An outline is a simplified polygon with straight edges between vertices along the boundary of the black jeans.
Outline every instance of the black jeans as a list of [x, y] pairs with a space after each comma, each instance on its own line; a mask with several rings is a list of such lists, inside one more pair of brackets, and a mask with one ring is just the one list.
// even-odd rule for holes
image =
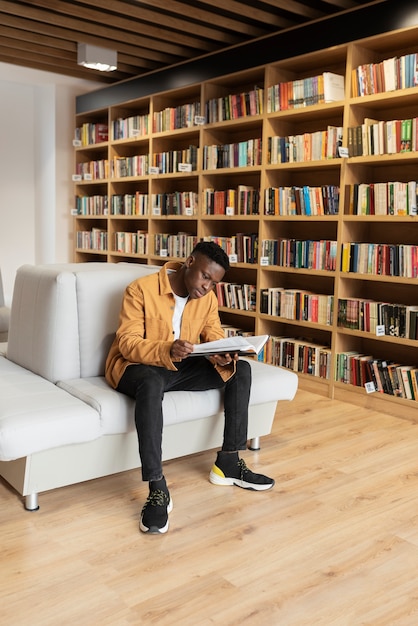
[[190, 357], [176, 364], [178, 371], [173, 371], [160, 367], [138, 364], [128, 366], [119, 383], [117, 390], [135, 399], [135, 422], [138, 435], [140, 456], [142, 467], [142, 477], [144, 481], [159, 480], [162, 476], [162, 435], [163, 427], [162, 402], [165, 391], [202, 391], [210, 389], [224, 389], [224, 406], [225, 420], [222, 450], [227, 451], [243, 450], [247, 447], [248, 407], [251, 384], [251, 369], [249, 363], [243, 359], [236, 362], [237, 369], [233, 377], [225, 383], [210, 362], [204, 357]]

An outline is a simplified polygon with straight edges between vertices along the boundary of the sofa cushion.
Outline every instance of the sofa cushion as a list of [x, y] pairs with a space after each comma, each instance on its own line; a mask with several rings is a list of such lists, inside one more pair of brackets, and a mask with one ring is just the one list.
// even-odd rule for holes
[[[97, 411], [100, 415], [102, 434], [125, 433], [135, 429], [134, 420], [134, 400], [123, 394], [112, 389], [107, 383], [103, 377], [90, 377], [86, 378], [57, 382], [57, 386], [86, 403]], [[164, 397], [163, 404], [164, 424], [170, 424], [184, 422], [206, 417], [219, 413], [222, 409], [222, 393], [218, 390], [208, 390], [210, 391], [193, 392], [185, 391], [167, 392]]]
[[[116, 392], [108, 385], [103, 377], [89, 377], [81, 379], [75, 379], [57, 382], [59, 387], [85, 402], [99, 413], [103, 434], [122, 433], [134, 430], [134, 401], [122, 393]], [[199, 419], [215, 415], [223, 411], [223, 394], [219, 389], [198, 392], [182, 391], [168, 392], [164, 395], [163, 406], [164, 424], [170, 424]], [[292, 400], [297, 388], [297, 375], [285, 369], [264, 364], [252, 359], [248, 359], [251, 364], [253, 382], [250, 397], [250, 405], [262, 404], [279, 400]]]
[[[78, 316], [78, 328], [80, 344], [80, 378], [104, 375], [105, 361], [117, 329], [124, 291], [128, 284], [141, 276], [159, 271], [160, 267], [156, 266], [135, 264], [106, 264], [106, 272], [100, 272], [101, 267], [96, 267], [91, 271], [84, 267], [83, 271], [79, 272], [75, 269]], [[62, 381], [68, 377], [61, 377]], [[105, 280], [105, 289], [102, 285]]]
[[25, 265], [18, 269], [14, 287], [8, 343], [8, 358], [14, 362], [53, 382], [79, 377], [103, 375], [105, 358], [118, 324], [118, 318], [125, 287], [136, 278], [158, 270], [157, 266], [123, 263], [119, 264], [107, 263], [73, 263], [35, 266]]
[[13, 363], [4, 357], [0, 357], [0, 461], [8, 461], [23, 457], [39, 451], [70, 444], [90, 441], [99, 437], [102, 433], [98, 413], [88, 405], [41, 377]]

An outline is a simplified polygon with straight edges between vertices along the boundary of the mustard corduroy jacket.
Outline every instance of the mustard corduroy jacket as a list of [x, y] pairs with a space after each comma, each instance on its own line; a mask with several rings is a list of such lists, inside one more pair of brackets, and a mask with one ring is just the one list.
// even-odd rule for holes
[[[164, 367], [172, 371], [177, 369], [170, 355], [170, 349], [173, 342], [173, 329], [172, 320], [175, 302], [167, 271], [180, 269], [181, 263], [168, 262], [158, 272], [142, 277], [129, 284], [125, 291], [119, 319], [119, 326], [106, 361], [105, 372], [106, 381], [115, 389], [128, 365], [138, 363]], [[201, 298], [188, 300], [184, 309], [181, 326], [180, 338], [194, 344], [224, 338], [218, 312], [218, 301], [213, 291]], [[235, 362], [223, 367], [213, 364], [224, 381], [228, 380], [235, 371]]]

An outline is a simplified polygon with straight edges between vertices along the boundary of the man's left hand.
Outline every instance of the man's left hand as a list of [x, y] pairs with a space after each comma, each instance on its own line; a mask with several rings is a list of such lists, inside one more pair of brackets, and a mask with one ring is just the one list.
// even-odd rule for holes
[[213, 355], [213, 359], [215, 363], [221, 366], [223, 366], [230, 365], [233, 361], [237, 361], [239, 357], [238, 354], [231, 354], [227, 353], [229, 354], [223, 354]]

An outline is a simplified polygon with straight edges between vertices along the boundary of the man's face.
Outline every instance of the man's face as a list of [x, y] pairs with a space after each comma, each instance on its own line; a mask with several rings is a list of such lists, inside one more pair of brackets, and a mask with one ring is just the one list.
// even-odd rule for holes
[[198, 299], [208, 294], [218, 282], [222, 280], [226, 271], [218, 264], [202, 254], [196, 254], [196, 256], [190, 256], [186, 261], [185, 284], [186, 288], [191, 299]]

